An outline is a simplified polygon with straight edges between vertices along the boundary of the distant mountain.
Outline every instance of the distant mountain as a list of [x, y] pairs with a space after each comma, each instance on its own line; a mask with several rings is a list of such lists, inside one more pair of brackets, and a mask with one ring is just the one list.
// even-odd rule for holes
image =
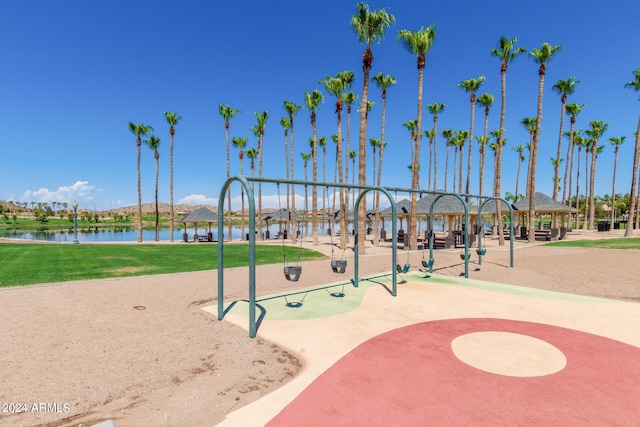
[[[217, 214], [217, 207], [209, 205], [174, 204], [174, 212], [176, 216], [185, 215], [203, 207], [208, 209]], [[128, 206], [110, 210], [113, 212], [122, 214], [129, 213], [137, 214], [137, 204], [132, 206]], [[143, 214], [151, 214], [155, 213], [155, 203], [150, 202], [142, 204], [142, 210]], [[168, 215], [170, 212], [170, 204], [160, 202], [158, 205], [159, 213]]]

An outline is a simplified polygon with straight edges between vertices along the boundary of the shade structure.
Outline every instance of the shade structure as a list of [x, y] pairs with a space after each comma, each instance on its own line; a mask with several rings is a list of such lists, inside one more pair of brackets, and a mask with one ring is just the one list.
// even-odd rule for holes
[[[564, 213], [566, 214], [576, 212], [578, 211], [574, 208], [557, 201], [550, 197], [540, 192], [536, 192], [534, 196], [534, 202], [536, 213]], [[512, 205], [515, 210], [527, 212], [529, 209], [530, 198], [528, 196]]]
[[185, 231], [184, 233], [185, 237], [185, 241], [187, 241], [186, 230], [187, 224], [194, 224], [195, 230], [194, 240], [198, 239], [198, 232], [197, 227], [198, 223], [209, 223], [209, 228], [208, 235], [206, 241], [212, 241], [212, 233], [211, 229], [212, 223], [217, 222], [217, 214], [210, 210], [204, 207], [202, 207], [188, 214], [179, 221], [184, 224]]

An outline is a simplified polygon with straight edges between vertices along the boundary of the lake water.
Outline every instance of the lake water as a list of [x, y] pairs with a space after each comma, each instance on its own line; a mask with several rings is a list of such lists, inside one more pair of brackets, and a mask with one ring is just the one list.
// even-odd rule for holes
[[[136, 242], [138, 235], [137, 228], [119, 227], [121, 228], [79, 227], [78, 232], [78, 242]], [[0, 237], [29, 240], [72, 243], [74, 237], [73, 228], [64, 230], [46, 230], [34, 231], [8, 230], [0, 231]], [[143, 242], [155, 242], [155, 230], [143, 230]], [[269, 237], [274, 238], [280, 229], [278, 224], [269, 224], [269, 228], [263, 227], [264, 230], [269, 232]], [[174, 240], [179, 241], [183, 240], [184, 227], [180, 226], [174, 229]], [[160, 229], [159, 234], [160, 241], [169, 241], [170, 235], [169, 229]], [[234, 239], [241, 239], [241, 227], [232, 227], [232, 235]], [[192, 240], [196, 230], [192, 227], [187, 228], [188, 239]], [[207, 235], [209, 228], [205, 226], [197, 229], [199, 235]], [[319, 236], [325, 235], [326, 223], [319, 224]], [[435, 226], [436, 231], [443, 231], [442, 220], [437, 220]], [[419, 230], [424, 231], [427, 227], [426, 221], [420, 221]], [[407, 221], [398, 221], [398, 229], [407, 227]], [[218, 240], [217, 226], [212, 228], [213, 239]], [[301, 236], [307, 236], [307, 227], [303, 224], [301, 228]], [[388, 220], [385, 224], [386, 232], [392, 231]], [[335, 224], [335, 231], [340, 229], [339, 224]], [[245, 226], [245, 238], [249, 227]], [[311, 227], [309, 226], [308, 233], [311, 234]], [[225, 233], [227, 228], [225, 225]]]

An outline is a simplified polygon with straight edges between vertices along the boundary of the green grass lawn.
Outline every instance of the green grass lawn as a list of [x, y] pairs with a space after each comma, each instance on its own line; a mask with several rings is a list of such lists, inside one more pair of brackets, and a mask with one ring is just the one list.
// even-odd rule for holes
[[613, 238], [615, 239], [591, 240], [563, 241], [548, 243], [547, 246], [581, 247], [588, 248], [620, 249], [635, 250], [640, 250], [640, 238]]
[[[217, 269], [217, 244], [182, 245], [119, 245], [115, 244], [101, 245], [23, 244], [0, 244], [0, 287], [16, 286], [57, 282], [172, 273]], [[225, 253], [224, 262], [225, 268], [247, 266], [249, 245], [225, 245]], [[264, 264], [279, 263], [283, 261], [283, 246], [256, 245], [256, 262], [260, 265]], [[323, 254], [302, 248], [302, 260], [324, 258]], [[286, 246], [287, 260], [297, 260], [300, 248]]]

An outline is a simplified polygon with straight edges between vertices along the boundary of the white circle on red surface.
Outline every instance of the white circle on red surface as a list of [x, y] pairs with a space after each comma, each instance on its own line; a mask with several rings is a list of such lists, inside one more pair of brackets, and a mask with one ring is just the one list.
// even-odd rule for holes
[[543, 340], [522, 334], [498, 331], [482, 331], [459, 336], [452, 341], [451, 346], [456, 357], [463, 362], [473, 367], [489, 373], [515, 377], [536, 377], [554, 374], [565, 368], [567, 360], [564, 354], [554, 346]]

